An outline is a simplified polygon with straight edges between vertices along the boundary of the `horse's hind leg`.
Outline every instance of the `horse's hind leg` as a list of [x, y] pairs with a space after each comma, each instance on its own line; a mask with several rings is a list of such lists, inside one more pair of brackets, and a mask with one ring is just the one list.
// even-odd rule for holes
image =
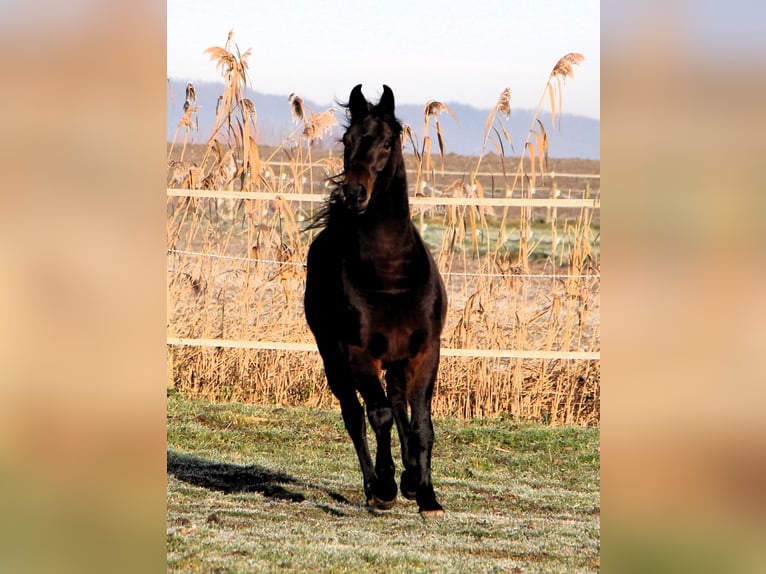
[[437, 500], [432, 484], [431, 471], [431, 458], [434, 434], [431, 416], [431, 401], [439, 360], [439, 350], [437, 345], [423, 350], [410, 360], [406, 370], [407, 386], [407, 394], [411, 409], [411, 418], [409, 430], [406, 468], [401, 479], [401, 489], [403, 494], [409, 498], [414, 494], [421, 514], [425, 516], [441, 516], [444, 510]]

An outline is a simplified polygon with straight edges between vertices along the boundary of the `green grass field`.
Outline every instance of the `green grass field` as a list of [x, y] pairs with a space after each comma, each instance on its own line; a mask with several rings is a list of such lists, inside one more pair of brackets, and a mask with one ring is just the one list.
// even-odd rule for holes
[[290, 409], [233, 403], [217, 404], [189, 400], [173, 393], [168, 399], [167, 559], [169, 572], [594, 572], [600, 567], [599, 429], [569, 426], [553, 427], [497, 419], [462, 422], [455, 419], [436, 419], [433, 470], [435, 489], [448, 514], [442, 520], [421, 520], [414, 502], [403, 499], [389, 512], [371, 512], [366, 509], [356, 457], [337, 410]]

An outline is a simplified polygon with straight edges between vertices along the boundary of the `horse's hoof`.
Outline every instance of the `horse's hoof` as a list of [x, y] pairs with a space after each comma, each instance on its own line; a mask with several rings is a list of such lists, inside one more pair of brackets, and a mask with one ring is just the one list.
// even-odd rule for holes
[[421, 517], [425, 520], [429, 520], [440, 519], [444, 517], [445, 513], [441, 507], [437, 509], [420, 509], [419, 513]]
[[390, 500], [383, 500], [374, 495], [372, 497], [368, 498], [367, 503], [368, 507], [375, 510], [388, 510], [392, 508], [396, 503], [396, 497]]
[[425, 519], [440, 518], [444, 516], [444, 512], [443, 508], [436, 499], [432, 491], [429, 493], [424, 493], [419, 497], [418, 504], [420, 515]]
[[412, 482], [410, 478], [411, 475], [406, 471], [402, 473], [400, 484], [400, 489], [402, 494], [406, 499], [411, 500], [416, 499], [417, 491], [417, 484]]

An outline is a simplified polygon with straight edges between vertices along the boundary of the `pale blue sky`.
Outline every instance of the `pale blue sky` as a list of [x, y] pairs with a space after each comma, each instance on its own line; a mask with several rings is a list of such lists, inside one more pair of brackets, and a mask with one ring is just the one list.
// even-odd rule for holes
[[274, 94], [296, 93], [321, 105], [346, 99], [352, 86], [363, 82], [368, 97], [379, 95], [383, 82], [391, 86], [399, 103], [424, 104], [428, 99], [457, 102], [480, 108], [492, 107], [504, 86], [512, 87], [512, 107], [534, 108], [540, 99], [549, 74], [558, 59], [569, 52], [581, 52], [587, 60], [574, 68], [576, 77], [567, 79], [564, 95], [564, 112], [600, 118], [600, 17], [598, 0], [459, 0], [392, 0], [387, 2], [356, 0], [293, 0], [271, 1], [225, 0], [167, 0], [167, 74], [174, 79], [215, 80], [220, 77], [204, 50], [211, 46], [223, 46], [229, 30], [234, 29], [234, 39], [241, 50], [253, 49], [249, 59], [251, 86], [256, 91]]

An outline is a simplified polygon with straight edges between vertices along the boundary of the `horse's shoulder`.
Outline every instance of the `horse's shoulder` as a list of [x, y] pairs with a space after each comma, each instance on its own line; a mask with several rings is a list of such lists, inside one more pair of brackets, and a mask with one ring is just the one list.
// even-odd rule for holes
[[332, 232], [329, 228], [324, 228], [318, 233], [309, 246], [308, 257], [309, 265], [312, 259], [320, 259], [325, 257], [334, 251], [338, 241], [337, 234]]

